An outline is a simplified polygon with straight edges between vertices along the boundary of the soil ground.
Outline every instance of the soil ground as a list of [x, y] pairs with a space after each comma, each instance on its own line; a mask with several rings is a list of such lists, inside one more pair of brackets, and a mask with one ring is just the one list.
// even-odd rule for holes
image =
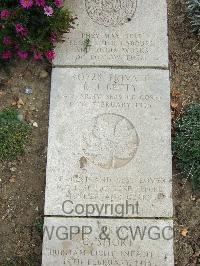
[[[16, 161], [0, 163], [0, 266], [19, 265], [23, 265], [40, 266], [42, 237], [40, 231], [42, 223], [44, 196], [47, 142], [48, 126], [49, 95], [50, 87], [50, 66], [44, 63], [31, 62], [14, 62], [13, 66], [9, 67], [10, 74], [0, 69], [0, 110], [11, 105], [17, 97], [21, 98], [24, 104], [19, 110], [27, 120], [37, 122], [38, 127], [34, 127], [28, 143], [25, 155], [20, 157]], [[190, 26], [185, 14], [184, 0], [168, 0], [169, 26], [169, 46], [171, 77], [171, 85], [172, 89], [179, 90], [182, 94], [182, 100], [184, 105], [194, 102], [200, 102], [200, 82], [199, 78], [200, 70], [200, 40], [190, 32]], [[191, 266], [200, 265], [200, 199], [199, 194], [192, 191], [191, 185], [186, 176], [182, 175], [184, 179], [179, 178], [181, 175], [179, 170], [174, 169], [173, 187], [175, 226], [175, 263], [179, 266]], [[24, 87], [31, 87], [34, 92], [30, 95], [24, 94]], [[189, 232], [185, 236], [182, 235], [184, 228]]]
[[[10, 74], [0, 73], [8, 82], [2, 88], [2, 94], [0, 98], [0, 105], [1, 109], [10, 105], [14, 102], [16, 97], [20, 97], [25, 104], [19, 110], [24, 117], [37, 123], [39, 128], [34, 127], [27, 146], [24, 156], [19, 157], [16, 161], [4, 163], [0, 163], [0, 237], [1, 241], [0, 248], [0, 265], [40, 265], [41, 244], [42, 240], [39, 232], [42, 214], [43, 214], [45, 179], [46, 157], [47, 144], [48, 124], [49, 95], [50, 87], [50, 73], [45, 72], [50, 69], [46, 64], [27, 62], [15, 62], [10, 69]], [[30, 95], [24, 94], [24, 87], [30, 87], [34, 92]], [[43, 78], [40, 77], [42, 74]]]
[[[199, 77], [200, 73], [200, 39], [192, 34], [190, 30], [189, 22], [186, 16], [185, 9], [185, 0], [168, 0], [168, 13], [169, 35], [169, 53], [171, 76], [171, 90], [177, 90], [181, 92], [181, 95], [183, 106], [193, 102], [200, 102], [200, 81]], [[173, 191], [175, 226], [175, 263], [179, 266], [200, 266], [200, 196], [198, 192], [194, 193], [192, 190], [191, 185], [188, 181], [186, 176], [179, 170], [174, 169], [173, 186]], [[184, 237], [181, 232], [186, 229], [189, 232]], [[184, 179], [179, 178], [184, 176]]]

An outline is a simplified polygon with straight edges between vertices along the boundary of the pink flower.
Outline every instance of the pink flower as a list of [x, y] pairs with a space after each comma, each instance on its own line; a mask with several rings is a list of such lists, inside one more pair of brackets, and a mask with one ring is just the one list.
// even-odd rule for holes
[[20, 0], [20, 3], [23, 7], [28, 9], [29, 8], [33, 6], [33, 0]]
[[20, 23], [17, 23], [15, 26], [16, 32], [19, 33], [24, 37], [26, 37], [28, 32], [26, 28]]
[[34, 59], [37, 60], [41, 60], [42, 58], [42, 53], [38, 52], [39, 51], [34, 51]]
[[25, 27], [24, 31], [21, 32], [21, 36], [23, 37], [27, 37], [28, 33], [28, 31]]
[[27, 59], [28, 55], [28, 52], [20, 50], [17, 52], [17, 55], [22, 59]]
[[53, 8], [50, 6], [45, 6], [44, 9], [45, 12], [43, 13], [48, 16], [52, 16], [53, 12]]
[[11, 53], [11, 52], [7, 50], [8, 51], [3, 51], [1, 56], [3, 60], [4, 58], [5, 60], [10, 59], [12, 54]]
[[58, 7], [62, 7], [63, 5], [63, 0], [54, 0], [55, 5]]
[[35, 4], [38, 6], [40, 6], [44, 7], [45, 5], [45, 0], [35, 0]]
[[16, 32], [19, 33], [25, 30], [25, 28], [21, 23], [17, 23], [15, 26]]
[[16, 50], [19, 50], [19, 46], [20, 47], [18, 43], [17, 42], [14, 46]]
[[12, 42], [10, 37], [9, 36], [5, 36], [3, 39], [3, 44], [8, 45], [10, 45]]
[[51, 60], [55, 58], [55, 52], [52, 48], [52, 50], [49, 50], [45, 52], [45, 57], [46, 55], [47, 59]]
[[52, 33], [50, 37], [50, 42], [53, 43], [57, 42], [57, 35], [54, 33]]
[[10, 15], [10, 11], [5, 9], [6, 10], [2, 10], [0, 14], [1, 18], [1, 19], [5, 19], [6, 18]]

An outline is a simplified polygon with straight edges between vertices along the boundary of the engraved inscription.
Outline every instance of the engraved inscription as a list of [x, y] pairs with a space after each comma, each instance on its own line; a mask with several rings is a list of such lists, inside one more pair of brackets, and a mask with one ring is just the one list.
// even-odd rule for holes
[[[139, 221], [135, 219], [94, 219], [88, 218], [86, 223], [85, 218], [58, 219], [60, 218], [45, 218], [44, 231], [43, 260], [43, 266], [55, 265], [78, 266], [165, 266], [170, 266], [174, 265], [173, 260], [173, 225], [172, 221], [158, 220], [151, 220], [143, 219]], [[51, 232], [51, 240], [50, 237], [48, 232]], [[162, 246], [162, 252], [159, 251]]]
[[95, 22], [101, 25], [103, 25], [107, 27], [112, 26], [114, 27], [125, 24], [131, 20], [135, 13], [137, 4], [137, 0], [86, 0], [85, 3], [87, 12], [90, 18]]
[[134, 157], [137, 151], [139, 143], [139, 138], [137, 132], [135, 128], [129, 120], [123, 116], [115, 114], [105, 114], [98, 115], [98, 116], [94, 118], [92, 130], [88, 132], [84, 133], [83, 140], [83, 149], [87, 158], [100, 167], [106, 169], [114, 169], [122, 167], [128, 164]]
[[[170, 122], [168, 118], [169, 110], [169, 90], [168, 71], [144, 69], [115, 69], [109, 68], [105, 69], [100, 68], [58, 68], [54, 69], [55, 76], [53, 82], [51, 121], [52, 126], [50, 138], [56, 140], [50, 147], [49, 152], [51, 163], [48, 167], [48, 179], [50, 183], [47, 189], [48, 201], [46, 205], [46, 215], [63, 215], [62, 203], [67, 200], [73, 202], [73, 206], [80, 204], [87, 205], [94, 204], [107, 204], [107, 207], [114, 203], [123, 204], [127, 201], [131, 203], [139, 201], [139, 213], [133, 216], [138, 217], [164, 217], [172, 215], [171, 192], [171, 155], [169, 147], [169, 137]], [[94, 210], [93, 217], [106, 217], [117, 216], [113, 211], [103, 209], [100, 215], [98, 210]], [[75, 216], [88, 216], [87, 211], [80, 206], [80, 213]], [[125, 213], [123, 217], [130, 217], [130, 213]], [[63, 213], [67, 216], [72, 216], [71, 214]], [[52, 190], [57, 192], [52, 195]]]

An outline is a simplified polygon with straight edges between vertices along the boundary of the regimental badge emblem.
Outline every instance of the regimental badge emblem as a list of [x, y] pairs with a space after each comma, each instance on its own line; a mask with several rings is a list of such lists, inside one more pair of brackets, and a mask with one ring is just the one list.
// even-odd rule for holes
[[120, 168], [128, 164], [135, 156], [138, 148], [139, 142], [139, 138], [136, 130], [132, 123], [128, 119], [123, 116], [115, 114], [110, 113], [110, 114], [105, 113], [97, 116], [92, 121], [91, 125], [92, 127], [86, 131], [83, 135], [83, 141], [82, 148], [88, 160], [94, 164], [102, 168], [107, 169], [115, 169]]
[[107, 27], [111, 26], [112, 27], [116, 27], [122, 25], [131, 21], [136, 11], [137, 4], [137, 0], [85, 0], [86, 9], [89, 16], [93, 21], [101, 25], [103, 25]]

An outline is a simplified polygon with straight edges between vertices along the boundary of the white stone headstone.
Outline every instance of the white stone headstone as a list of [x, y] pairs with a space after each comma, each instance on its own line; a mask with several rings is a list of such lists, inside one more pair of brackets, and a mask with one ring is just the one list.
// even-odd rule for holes
[[66, 6], [73, 14], [78, 16], [74, 30], [66, 34], [65, 42], [57, 46], [57, 54], [54, 65], [72, 66], [77, 65], [89, 66], [93, 65], [98, 66], [129, 66], [168, 67], [168, 50], [167, 27], [167, 9], [166, 0], [100, 0], [96, 1], [92, 0], [75, 0], [71, 1], [66, 1]]
[[45, 218], [45, 224], [43, 250], [43, 261], [42, 266], [66, 266], [119, 266], [173, 266], [173, 225], [171, 221], [154, 220], [118, 219], [91, 219], [57, 218]]
[[[48, 157], [46, 184], [45, 215], [83, 216], [136, 217], [172, 217], [173, 212], [171, 195], [172, 191], [171, 142], [170, 133], [171, 123], [170, 119], [169, 80], [169, 73], [165, 70], [136, 70], [92, 68], [88, 69], [72, 68], [58, 68], [53, 70], [51, 94]], [[128, 205], [134, 205], [134, 209]]]

